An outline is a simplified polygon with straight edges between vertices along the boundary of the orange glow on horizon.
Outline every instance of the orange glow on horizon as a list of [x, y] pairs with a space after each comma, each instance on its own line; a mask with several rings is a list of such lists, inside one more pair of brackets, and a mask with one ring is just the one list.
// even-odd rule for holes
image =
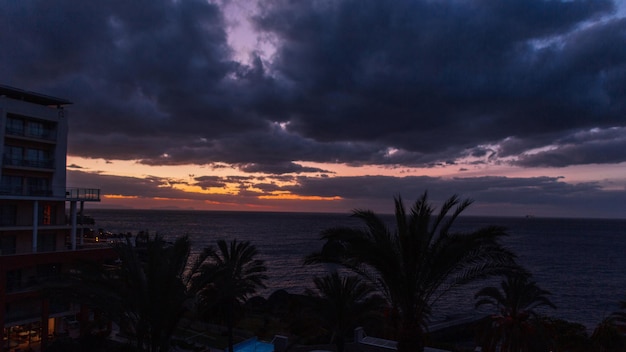
[[341, 200], [344, 198], [337, 196], [328, 197], [318, 196], [303, 196], [292, 194], [287, 194], [283, 193], [281, 194], [263, 195], [258, 197], [259, 199], [276, 200], [297, 200], [320, 201], [334, 201]]
[[113, 199], [136, 199], [140, 197], [136, 196], [131, 196], [116, 194], [106, 194], [102, 196], [104, 197], [102, 198]]
[[215, 187], [203, 188], [199, 186], [195, 185], [177, 185], [172, 188], [188, 193], [200, 194], [204, 194], [211, 195], [209, 194], [226, 195], [237, 195], [239, 191], [239, 187], [232, 186], [230, 185], [226, 187]]

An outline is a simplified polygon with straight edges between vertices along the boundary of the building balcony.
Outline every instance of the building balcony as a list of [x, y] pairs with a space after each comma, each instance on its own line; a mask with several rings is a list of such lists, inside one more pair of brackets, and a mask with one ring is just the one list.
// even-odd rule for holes
[[19, 137], [24, 139], [35, 140], [40, 140], [48, 142], [53, 142], [57, 140], [57, 135], [55, 130], [49, 130], [45, 129], [41, 130], [32, 130], [21, 128], [11, 128], [7, 127], [5, 131], [6, 135], [12, 137]]
[[[36, 197], [55, 198], [59, 198], [52, 189], [37, 187], [26, 187], [20, 186], [0, 185], [0, 196]], [[65, 200], [72, 201], [100, 201], [100, 189], [92, 188], [65, 188]]]
[[83, 201], [100, 201], [100, 189], [90, 188], [66, 188], [66, 200]]
[[20, 158], [15, 158], [3, 157], [3, 166], [10, 166], [32, 168], [54, 170], [54, 160], [50, 159], [44, 160], [32, 160]]
[[53, 191], [49, 189], [33, 187], [21, 187], [17, 186], [13, 187], [9, 186], [0, 186], [0, 195], [18, 196], [41, 197], [53, 197]]

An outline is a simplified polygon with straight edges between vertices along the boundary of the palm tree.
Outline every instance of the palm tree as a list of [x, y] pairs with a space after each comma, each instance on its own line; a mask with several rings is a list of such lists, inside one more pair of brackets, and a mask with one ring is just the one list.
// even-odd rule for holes
[[234, 338], [233, 333], [235, 312], [245, 301], [248, 297], [256, 292], [258, 288], [265, 288], [264, 281], [268, 278], [265, 274], [266, 268], [263, 261], [255, 258], [258, 254], [256, 247], [247, 241], [241, 242], [234, 240], [228, 243], [224, 240], [217, 240], [217, 250], [212, 246], [205, 248], [196, 260], [191, 269], [191, 278], [189, 282], [190, 291], [196, 294], [198, 307], [201, 314], [217, 313], [224, 321], [228, 330], [228, 349], [233, 352]]
[[166, 242], [157, 234], [153, 239], [148, 238], [144, 248], [136, 248], [128, 242], [117, 245], [116, 249], [119, 256], [119, 264], [111, 266], [96, 266], [85, 263], [79, 271], [74, 274], [69, 285], [63, 288], [63, 292], [70, 292], [78, 302], [84, 303], [98, 310], [127, 330], [133, 333], [136, 339], [136, 348], [141, 351], [146, 350], [154, 352], [169, 350], [171, 337], [184, 311], [184, 304], [187, 298], [186, 288], [184, 284], [184, 271], [186, 267], [190, 249], [190, 243], [187, 236], [179, 237], [172, 245]]
[[355, 276], [340, 277], [336, 271], [331, 274], [323, 277], [316, 277], [313, 279], [317, 292], [309, 292], [320, 299], [316, 309], [322, 320], [332, 333], [331, 342], [334, 341], [337, 347], [337, 352], [343, 352], [345, 344], [345, 336], [352, 329], [354, 329], [360, 320], [369, 316], [373, 316], [383, 305], [382, 297], [373, 294], [374, 290], [368, 285], [361, 281], [359, 277]]
[[609, 317], [610, 320], [613, 324], [625, 326], [626, 324], [626, 300], [622, 301], [620, 301], [619, 308], [619, 310], [612, 313]]
[[548, 298], [549, 292], [539, 288], [535, 281], [530, 280], [531, 275], [523, 272], [507, 275], [505, 280], [501, 282], [500, 288], [492, 287], [486, 287], [477, 292], [474, 297], [479, 300], [475, 303], [476, 308], [485, 305], [490, 305], [498, 308], [498, 313], [490, 317], [487, 321], [488, 326], [486, 340], [483, 347], [485, 351], [495, 350], [497, 344], [501, 344], [501, 352], [512, 351], [518, 352], [523, 351], [531, 351], [537, 349], [537, 344], [541, 342], [542, 324], [535, 309], [543, 306], [557, 308]]
[[370, 210], [354, 210], [353, 216], [363, 221], [367, 228], [359, 229], [342, 227], [327, 229], [320, 237], [327, 242], [321, 251], [307, 256], [306, 263], [335, 263], [340, 264], [376, 284], [390, 304], [399, 320], [398, 351], [423, 351], [425, 326], [430, 316], [432, 305], [448, 291], [473, 281], [506, 272], [516, 267], [513, 254], [498, 243], [506, 233], [502, 227], [487, 227], [468, 233], [451, 233], [455, 220], [473, 202], [469, 200], [460, 201], [457, 196], [450, 197], [442, 206], [437, 216], [433, 216], [435, 209], [429, 204], [426, 191], [415, 203], [408, 214], [400, 197], [395, 198], [395, 213], [396, 229], [390, 230], [384, 221]]
[[624, 334], [626, 327], [626, 301], [621, 301], [620, 303], [619, 310], [612, 313], [605, 319], [594, 329], [591, 339], [598, 351], [626, 351], [626, 337]]
[[187, 266], [190, 250], [190, 243], [187, 236], [179, 237], [170, 247], [160, 236], [156, 236], [154, 240], [148, 240], [143, 259], [134, 247], [127, 245], [123, 247], [122, 263], [127, 263], [122, 266], [123, 271], [121, 276], [127, 284], [128, 292], [125, 301], [130, 309], [127, 310], [129, 319], [135, 326], [139, 337], [147, 336], [149, 340], [149, 350], [153, 352], [160, 351], [169, 351], [170, 345], [170, 339], [184, 311], [184, 305], [187, 298], [187, 292], [184, 282], [184, 273]]

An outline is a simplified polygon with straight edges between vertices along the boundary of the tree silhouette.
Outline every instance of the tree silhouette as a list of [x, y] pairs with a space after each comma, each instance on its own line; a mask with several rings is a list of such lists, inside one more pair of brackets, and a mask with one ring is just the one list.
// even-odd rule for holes
[[398, 318], [399, 330], [397, 334], [399, 351], [423, 351], [425, 326], [430, 316], [432, 305], [450, 290], [473, 281], [513, 270], [516, 266], [513, 254], [498, 242], [506, 234], [503, 228], [490, 226], [467, 233], [452, 233], [452, 227], [456, 219], [472, 202], [468, 200], [460, 201], [457, 196], [450, 197], [442, 206], [437, 216], [433, 216], [435, 209], [428, 201], [425, 191], [407, 214], [400, 196], [395, 199], [395, 230], [390, 230], [384, 220], [369, 210], [354, 210], [353, 216], [363, 221], [365, 229], [343, 227], [327, 229], [320, 237], [327, 242], [321, 251], [307, 256], [306, 263], [336, 263], [348, 268], [376, 285], [388, 301]]
[[620, 351], [618, 352], [626, 351], [626, 337], [624, 333], [626, 330], [626, 301], [621, 301], [620, 303], [619, 310], [612, 313], [595, 328], [591, 337], [594, 347], [599, 351], [605, 352]]
[[616, 311], [612, 313], [609, 317], [610, 320], [613, 324], [618, 325], [626, 326], [626, 299], [625, 301], [621, 301], [619, 305], [619, 310]]
[[268, 278], [265, 274], [266, 268], [262, 260], [256, 259], [258, 253], [256, 247], [247, 241], [241, 242], [234, 240], [228, 243], [224, 240], [217, 240], [217, 249], [212, 246], [206, 248], [195, 261], [191, 269], [191, 278], [189, 282], [190, 291], [196, 295], [199, 312], [205, 316], [215, 314], [225, 322], [228, 330], [228, 349], [233, 352], [234, 338], [233, 330], [235, 322], [234, 318], [236, 312], [250, 295], [254, 294], [258, 288], [265, 288], [264, 281]]
[[169, 351], [171, 337], [185, 309], [184, 305], [187, 298], [184, 275], [191, 244], [187, 236], [180, 237], [171, 245], [157, 234], [154, 238], [147, 237], [144, 247], [136, 248], [129, 241], [117, 245], [116, 249], [119, 259], [116, 264], [103, 266], [99, 264], [85, 263], [71, 276], [70, 281], [61, 288], [57, 287], [55, 291], [68, 292], [77, 301], [96, 309], [109, 319], [116, 322], [135, 339], [135, 346], [139, 351], [147, 350], [152, 352]]
[[340, 277], [336, 271], [326, 276], [314, 278], [314, 282], [317, 292], [309, 292], [319, 298], [316, 306], [318, 315], [321, 319], [322, 324], [328, 328], [332, 333], [331, 341], [335, 343], [338, 352], [344, 352], [346, 334], [355, 328], [359, 321], [380, 311], [383, 305], [383, 301], [382, 297], [375, 295], [372, 287], [361, 281], [359, 277], [353, 276]]
[[477, 308], [484, 305], [491, 305], [497, 309], [498, 313], [493, 315], [486, 321], [487, 325], [484, 330], [483, 347], [484, 351], [495, 351], [497, 345], [501, 344], [500, 351], [507, 352], [535, 351], [539, 343], [548, 343], [543, 333], [542, 322], [539, 318], [535, 309], [542, 306], [556, 308], [548, 298], [549, 292], [539, 288], [535, 282], [530, 280], [530, 274], [519, 272], [507, 275], [505, 280], [501, 282], [500, 287], [485, 287], [475, 294]]

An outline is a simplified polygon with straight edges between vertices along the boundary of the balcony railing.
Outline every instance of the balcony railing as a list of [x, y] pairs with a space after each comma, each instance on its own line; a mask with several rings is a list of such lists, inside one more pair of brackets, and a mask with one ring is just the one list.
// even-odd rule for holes
[[[0, 186], [0, 195], [19, 196], [51, 197], [55, 197], [56, 193], [52, 190], [47, 188], [32, 187], [14, 186]], [[69, 200], [84, 201], [100, 201], [100, 189], [90, 188], [65, 188], [65, 199]]]
[[23, 196], [34, 196], [53, 197], [53, 191], [49, 189], [33, 187], [8, 186], [0, 186], [0, 195]]
[[31, 131], [27, 129], [21, 128], [14, 128], [6, 127], [6, 134], [12, 136], [24, 137], [29, 138], [40, 139], [44, 140], [53, 141], [57, 138], [55, 130]]
[[46, 160], [32, 160], [20, 158], [16, 158], [4, 157], [3, 161], [5, 165], [25, 167], [35, 168], [52, 169], [54, 168], [54, 161], [50, 159]]
[[66, 199], [85, 201], [100, 201], [100, 189], [88, 188], [67, 188], [66, 191]]

